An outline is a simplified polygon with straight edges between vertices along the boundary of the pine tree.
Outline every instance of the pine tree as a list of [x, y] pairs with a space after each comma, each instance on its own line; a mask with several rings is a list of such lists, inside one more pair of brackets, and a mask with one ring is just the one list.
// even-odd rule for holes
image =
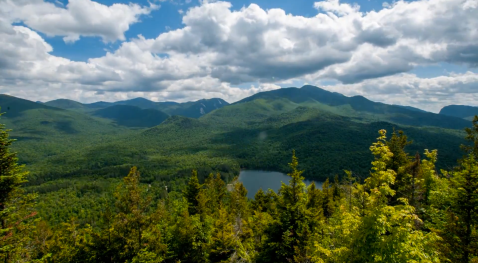
[[234, 226], [230, 219], [226, 209], [221, 207], [218, 214], [219, 215], [214, 224], [214, 231], [212, 237], [211, 251], [209, 255], [209, 259], [213, 262], [227, 262], [230, 257], [234, 252], [237, 246], [238, 241], [235, 235], [234, 230]]
[[261, 212], [265, 212], [267, 207], [266, 208], [267, 200], [264, 192], [261, 187], [255, 195], [253, 200], [251, 201], [251, 205], [253, 210]]
[[328, 177], [324, 183], [323, 183], [322, 187], [321, 206], [323, 213], [324, 217], [327, 218], [331, 217], [334, 211], [334, 204], [333, 189], [331, 185], [330, 184], [329, 179]]
[[410, 165], [410, 157], [405, 150], [406, 146], [412, 144], [412, 141], [408, 141], [408, 138], [401, 129], [398, 133], [394, 130], [390, 139], [390, 140], [385, 143], [392, 155], [389, 158], [386, 163], [386, 169], [394, 170], [395, 174], [395, 181], [391, 186], [390, 184], [391, 189], [395, 191], [395, 194], [389, 198], [389, 203], [397, 204], [398, 198], [405, 197], [409, 197], [409, 187], [411, 178], [410, 174], [407, 173], [407, 169]]
[[365, 179], [365, 185], [370, 191], [364, 216], [355, 236], [350, 254], [349, 262], [366, 262], [370, 261], [385, 262], [419, 262], [423, 261], [432, 262], [438, 261], [438, 252], [434, 250], [433, 246], [439, 238], [433, 233], [425, 233], [420, 230], [415, 229], [416, 222], [420, 220], [416, 214], [414, 208], [408, 204], [408, 200], [404, 198], [397, 199], [401, 204], [392, 207], [388, 201], [391, 196], [395, 195], [395, 191], [390, 187], [395, 181], [396, 172], [392, 169], [388, 169], [387, 164], [390, 160], [393, 154], [386, 145], [386, 130], [380, 130], [378, 140], [369, 148], [375, 157], [372, 163], [372, 170], [369, 178]]
[[36, 196], [32, 194], [25, 194], [21, 186], [26, 180], [27, 172], [24, 171], [24, 166], [18, 164], [18, 158], [16, 154], [9, 149], [14, 141], [8, 137], [10, 130], [5, 129], [4, 125], [0, 123], [0, 228], [0, 259], [4, 262], [15, 262], [20, 260], [20, 258], [25, 259], [30, 257], [31, 252], [30, 250], [32, 241], [29, 236], [34, 226], [31, 220], [36, 216], [37, 212], [33, 210], [33, 201]]
[[197, 213], [198, 200], [198, 196], [201, 189], [197, 175], [197, 171], [193, 169], [192, 174], [192, 175], [188, 183], [186, 190], [185, 189], [184, 195], [186, 198], [188, 202], [188, 210], [190, 215], [193, 215]]
[[271, 224], [265, 232], [267, 236], [267, 240], [258, 258], [258, 262], [304, 262], [311, 259], [311, 248], [310, 244], [311, 232], [311, 223], [307, 209], [307, 197], [306, 187], [302, 175], [303, 171], [298, 171], [298, 159], [293, 151], [292, 162], [288, 164], [292, 171], [288, 174], [291, 178], [288, 185], [283, 183], [279, 192], [279, 198], [277, 201], [277, 207], [279, 219]]
[[451, 197], [452, 202], [451, 211], [449, 211], [449, 221], [446, 227], [445, 235], [445, 239], [454, 248], [451, 255], [452, 259], [457, 262], [468, 262], [473, 258], [478, 257], [478, 180], [478, 163], [472, 151], [467, 158], [463, 159], [459, 170], [451, 173], [451, 186], [454, 191]]
[[[136, 167], [133, 167], [127, 176], [123, 178], [123, 182], [118, 186], [114, 195], [116, 199], [115, 207], [117, 212], [112, 219], [111, 226], [99, 235], [95, 235], [96, 258], [100, 261], [108, 262], [129, 261], [135, 258], [146, 256], [151, 257], [152, 253], [158, 251], [148, 251], [150, 248], [145, 240], [145, 236], [152, 224], [151, 220], [152, 210], [152, 197], [148, 189], [140, 184], [140, 174]], [[160, 259], [160, 254], [155, 255]]]
[[474, 119], [472, 121], [472, 126], [470, 129], [469, 127], [465, 128], [466, 135], [465, 139], [471, 143], [471, 145], [461, 145], [461, 148], [467, 153], [473, 153], [476, 159], [478, 155], [478, 115], [475, 115]]
[[209, 256], [212, 232], [214, 227], [213, 224], [213, 219], [207, 214], [203, 215], [197, 214], [193, 216], [189, 216], [187, 209], [184, 209], [178, 217], [172, 219], [171, 224], [171, 235], [168, 244], [168, 249], [170, 252], [169, 258], [174, 262], [196, 262], [200, 263], [205, 262], [209, 262]]

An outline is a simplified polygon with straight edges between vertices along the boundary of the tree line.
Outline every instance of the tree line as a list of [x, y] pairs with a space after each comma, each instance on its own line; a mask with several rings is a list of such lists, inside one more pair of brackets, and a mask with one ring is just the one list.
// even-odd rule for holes
[[373, 157], [371, 172], [366, 178], [357, 177], [353, 171], [345, 171], [345, 176], [325, 181], [321, 190], [313, 184], [306, 187], [295, 151], [289, 164], [289, 184], [283, 183], [279, 192], [259, 190], [252, 201], [247, 198], [247, 189], [236, 179], [228, 184], [217, 174], [211, 174], [201, 184], [196, 171], [192, 171], [189, 181], [182, 191], [169, 191], [165, 188], [160, 199], [154, 193], [158, 191], [148, 184], [140, 183], [140, 172], [135, 166], [106, 200], [101, 210], [100, 223], [93, 226], [87, 223], [81, 224], [74, 218], [56, 225], [42, 219], [34, 209], [35, 193], [27, 193], [21, 188], [27, 177], [24, 167], [18, 164], [18, 158], [10, 149], [12, 142], [4, 126], [0, 125], [0, 259], [4, 262], [468, 262], [478, 262], [478, 115], [470, 128], [466, 129], [466, 139], [469, 143], [461, 146], [464, 154], [453, 169], [437, 171], [435, 165], [439, 154], [435, 149], [409, 155], [405, 149], [411, 143], [402, 131], [393, 132], [388, 140], [386, 130], [380, 130], [378, 138], [369, 148]]

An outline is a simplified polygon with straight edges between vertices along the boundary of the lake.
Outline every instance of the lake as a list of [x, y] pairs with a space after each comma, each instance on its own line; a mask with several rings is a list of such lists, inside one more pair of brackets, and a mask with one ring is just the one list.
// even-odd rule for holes
[[[281, 182], [288, 184], [291, 177], [285, 174], [278, 172], [269, 171], [247, 170], [240, 171], [239, 180], [246, 188], [248, 192], [247, 197], [253, 199], [258, 190], [262, 188], [265, 193], [269, 188], [273, 190], [277, 193], [281, 186]], [[322, 182], [315, 182], [317, 188], [322, 188]], [[307, 186], [314, 182], [311, 180], [304, 180]]]

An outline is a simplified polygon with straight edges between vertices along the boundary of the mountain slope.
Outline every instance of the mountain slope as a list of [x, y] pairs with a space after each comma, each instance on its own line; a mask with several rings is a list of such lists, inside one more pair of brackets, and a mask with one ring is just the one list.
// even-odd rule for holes
[[[403, 129], [415, 143], [407, 148], [411, 155], [424, 149], [438, 149], [440, 154], [438, 166], [442, 168], [453, 165], [461, 155], [459, 145], [464, 142], [462, 138], [464, 132], [434, 128], [401, 127], [387, 122], [365, 123], [316, 108], [300, 106], [289, 110], [294, 104], [285, 100], [281, 113], [275, 113], [274, 103], [269, 103], [264, 100], [256, 100], [247, 103], [247, 107], [229, 106], [197, 119], [180, 116], [172, 116], [159, 125], [137, 133], [123, 136], [113, 141], [92, 146], [78, 156], [74, 155], [59, 156], [40, 166], [47, 167], [54, 163], [67, 163], [66, 167], [73, 166], [88, 174], [100, 174], [104, 176], [115, 176], [127, 167], [134, 165], [141, 167], [142, 174], [151, 180], [177, 174], [189, 174], [192, 169], [200, 167], [213, 167], [218, 170], [222, 167], [240, 167], [246, 169], [261, 169], [279, 171], [287, 171], [287, 163], [294, 148], [307, 177], [323, 180], [336, 174], [342, 175], [344, 169], [352, 170], [355, 174], [364, 175], [368, 173], [373, 157], [368, 148], [376, 139], [378, 130], [387, 128], [389, 137], [393, 129]], [[251, 109], [261, 109], [262, 114], [244, 125], [243, 119], [248, 117]], [[220, 125], [221, 119], [234, 120], [234, 115], [239, 119]], [[103, 164], [98, 167], [91, 167], [91, 162]], [[56, 167], [60, 176], [65, 167]], [[79, 173], [71, 172], [72, 176]]]
[[224, 107], [230, 104], [225, 101], [218, 98], [214, 98], [212, 99], [205, 99], [190, 103], [190, 105], [186, 105], [182, 107], [178, 107], [178, 108], [170, 112], [171, 115], [179, 115], [188, 117], [193, 118], [198, 118], [215, 110]]
[[134, 106], [124, 105], [115, 105], [110, 107], [98, 110], [92, 113], [95, 116], [110, 119], [115, 121], [119, 125], [130, 127], [152, 127], [158, 125], [168, 118], [169, 115], [161, 111], [153, 109], [142, 109], [138, 107]]
[[342, 114], [343, 116], [361, 118], [364, 122], [381, 121], [387, 121], [403, 125], [422, 126], [432, 126], [453, 129], [462, 129], [470, 124], [466, 121], [458, 118], [421, 111], [413, 110], [406, 107], [390, 105], [371, 101], [362, 96], [347, 97], [341, 94], [327, 91], [314, 86], [307, 85], [301, 88], [287, 88], [264, 92], [259, 93], [235, 103], [240, 104], [258, 99], [263, 99], [267, 101], [272, 101], [278, 99], [287, 99], [295, 103], [300, 104], [307, 103], [313, 107], [314, 102], [333, 107], [339, 107], [350, 106], [352, 110]]
[[408, 109], [409, 110], [420, 112], [429, 112], [418, 108], [417, 108], [409, 106], [398, 105], [394, 104], [393, 106], [396, 106]]
[[[11, 137], [18, 140], [14, 145], [16, 151], [20, 152], [21, 162], [29, 164], [36, 164], [54, 157], [68, 153], [76, 153], [81, 149], [102, 142], [106, 142], [110, 141], [117, 136], [130, 133], [129, 129], [116, 126], [109, 120], [98, 118], [74, 111], [61, 109], [30, 101], [9, 96], [0, 95], [0, 103], [1, 111], [6, 113], [1, 117], [0, 122], [6, 125], [7, 129], [12, 129]], [[34, 172], [36, 168], [29, 166], [30, 171]], [[51, 165], [61, 166], [61, 163], [56, 163]]]
[[8, 117], [10, 118], [17, 117], [23, 114], [25, 111], [37, 109], [46, 109], [50, 110], [61, 111], [61, 109], [51, 107], [47, 105], [34, 102], [27, 100], [22, 99], [7, 95], [0, 94], [0, 102], [1, 112], [5, 113], [4, 117]]
[[478, 107], [469, 106], [461, 105], [451, 105], [443, 107], [440, 111], [439, 114], [443, 115], [452, 116], [469, 120], [473, 119], [474, 115], [478, 115]]
[[45, 105], [58, 108], [65, 109], [84, 109], [85, 107], [83, 104], [72, 100], [64, 99], [58, 99], [56, 100], [50, 101], [43, 103]]
[[135, 98], [135, 99], [113, 102], [103, 102], [103, 101], [87, 104], [83, 104], [72, 100], [62, 99], [55, 100], [44, 103], [44, 105], [70, 110], [74, 110], [80, 112], [90, 112], [93, 110], [97, 110], [119, 105], [126, 106], [133, 106], [142, 109], [152, 109], [160, 111], [170, 115], [178, 115], [193, 118], [198, 118], [212, 111], [223, 107], [230, 104], [220, 98], [204, 99], [198, 101], [181, 103], [173, 102], [154, 102], [144, 98]]

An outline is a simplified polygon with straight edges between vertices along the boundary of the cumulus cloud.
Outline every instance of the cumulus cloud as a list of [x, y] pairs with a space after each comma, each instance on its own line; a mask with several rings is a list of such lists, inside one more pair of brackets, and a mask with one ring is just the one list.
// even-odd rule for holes
[[124, 33], [129, 29], [130, 25], [139, 22], [140, 16], [148, 14], [160, 6], [152, 4], [148, 7], [144, 7], [137, 4], [115, 4], [108, 6], [89, 0], [70, 0], [64, 9], [52, 3], [41, 0], [3, 0], [0, 9], [0, 15], [8, 18], [14, 22], [22, 22], [30, 28], [44, 33], [49, 36], [64, 36], [65, 42], [73, 42], [78, 40], [82, 36], [97, 36], [102, 38], [106, 42], [112, 42], [118, 40], [125, 40]]
[[415, 74], [403, 73], [386, 77], [366, 80], [360, 83], [323, 86], [327, 90], [338, 92], [349, 96], [360, 95], [365, 96], [372, 100], [392, 104], [417, 106], [417, 107], [434, 112], [438, 112], [443, 106], [454, 104], [474, 105], [478, 106], [478, 95], [477, 91], [478, 85], [478, 73], [467, 71], [469, 72], [459, 74], [451, 73], [447, 75], [430, 78], [419, 78]]
[[184, 28], [162, 34], [154, 40], [151, 51], [161, 53], [170, 53], [193, 54], [207, 60], [211, 76], [226, 82], [235, 84], [252, 81], [273, 82], [313, 74], [318, 78], [333, 78], [345, 83], [356, 83], [366, 79], [381, 77], [409, 71], [417, 65], [443, 62], [460, 63], [473, 67], [477, 66], [478, 46], [478, 24], [476, 0], [399, 1], [382, 10], [365, 13], [360, 12], [359, 6], [341, 3], [337, 0], [328, 0], [315, 3], [314, 7], [321, 12], [314, 17], [308, 18], [287, 14], [281, 9], [264, 10], [254, 4], [236, 11], [231, 11], [231, 4], [226, 2], [205, 3], [201, 6], [190, 9], [183, 18]]
[[[469, 93], [476, 87], [476, 73], [454, 74], [432, 79], [420, 78], [407, 72], [417, 66], [444, 62], [472, 67], [478, 67], [478, 2], [474, 0], [422, 0], [410, 2], [400, 1], [387, 5], [381, 11], [361, 12], [359, 6], [341, 3], [337, 0], [328, 0], [315, 3], [313, 7], [319, 12], [313, 17], [294, 16], [281, 9], [264, 10], [255, 3], [235, 11], [229, 2], [203, 1], [201, 5], [189, 9], [182, 14], [184, 27], [163, 33], [151, 40], [141, 36], [121, 44], [119, 48], [104, 55], [81, 63], [51, 55], [52, 48], [35, 30], [50, 35], [62, 35], [67, 40], [74, 40], [81, 36], [100, 36], [106, 41], [122, 40], [128, 27], [156, 6], [145, 7], [120, 4], [107, 6], [88, 0], [71, 0], [65, 8], [38, 0], [5, 0], [7, 4], [0, 7], [4, 15], [0, 22], [0, 87], [4, 92], [33, 99], [63, 97], [84, 101], [125, 99], [140, 96], [161, 100], [173, 100], [184, 101], [203, 98], [221, 97], [232, 102], [261, 91], [280, 87], [275, 84], [301, 80], [317, 84], [323, 79], [340, 83], [326, 88], [349, 94], [358, 94], [389, 103], [418, 105], [433, 110]], [[236, 88], [240, 84], [251, 82], [261, 84], [247, 88]], [[14, 21], [23, 21], [25, 26], [12, 26]], [[464, 96], [471, 104], [474, 95]], [[427, 105], [423, 100], [431, 101]]]

